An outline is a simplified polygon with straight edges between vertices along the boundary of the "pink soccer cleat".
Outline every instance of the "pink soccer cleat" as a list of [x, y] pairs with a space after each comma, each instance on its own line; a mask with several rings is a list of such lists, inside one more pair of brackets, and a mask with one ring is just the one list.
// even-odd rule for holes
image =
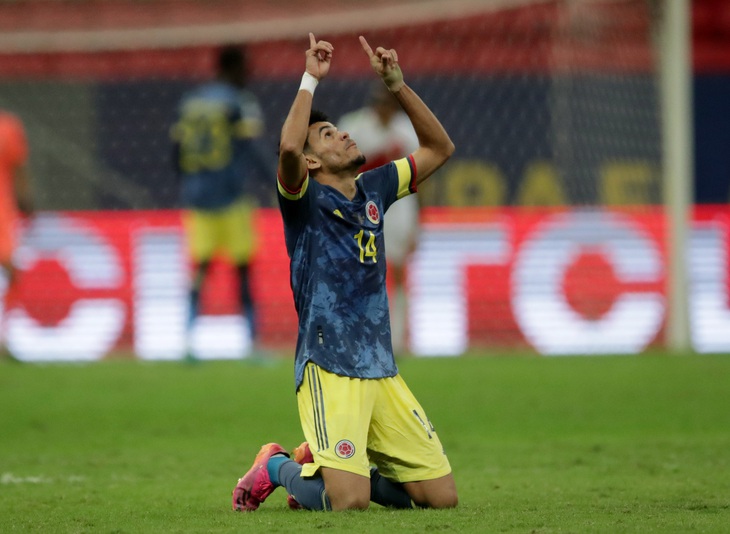
[[287, 503], [290, 509], [295, 511], [299, 510], [304, 509], [302, 505], [297, 501], [293, 495], [288, 495], [287, 498]]
[[233, 510], [240, 511], [255, 511], [263, 501], [274, 491], [275, 487], [269, 477], [267, 466], [269, 459], [276, 454], [283, 454], [288, 457], [289, 455], [281, 446], [275, 443], [269, 443], [262, 446], [254, 461], [253, 465], [245, 475], [239, 479], [237, 484], [233, 491], [232, 500], [232, 504]]
[[[301, 465], [308, 463], [313, 463], [313, 456], [309, 447], [308, 442], [305, 441], [292, 451], [292, 459]], [[287, 495], [287, 501], [288, 505], [291, 510], [299, 510], [303, 508], [293, 495]]]

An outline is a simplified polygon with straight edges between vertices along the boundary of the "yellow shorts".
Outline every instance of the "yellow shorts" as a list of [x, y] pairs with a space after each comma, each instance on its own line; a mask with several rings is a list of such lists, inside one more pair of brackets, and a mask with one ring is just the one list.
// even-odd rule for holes
[[314, 463], [303, 466], [302, 477], [313, 476], [321, 466], [342, 470], [369, 477], [370, 465], [376, 465], [383, 476], [397, 482], [410, 482], [435, 479], [450, 474], [451, 468], [440, 441], [424, 411], [400, 376], [378, 379], [362, 379], [339, 376], [328, 372], [311, 362], [306, 365], [303, 381], [297, 393], [297, 397], [301, 424], [314, 458]]
[[255, 203], [245, 200], [240, 200], [224, 210], [213, 211], [191, 210], [184, 212], [184, 223], [188, 239], [188, 247], [191, 258], [197, 263], [211, 260], [216, 253], [222, 252], [235, 264], [248, 263], [255, 252], [256, 246], [256, 230], [254, 224]]

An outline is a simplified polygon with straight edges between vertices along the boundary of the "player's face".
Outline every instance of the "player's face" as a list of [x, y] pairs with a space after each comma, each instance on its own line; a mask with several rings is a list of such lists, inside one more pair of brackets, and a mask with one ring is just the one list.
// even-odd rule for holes
[[313, 153], [319, 160], [325, 172], [338, 172], [344, 170], [351, 170], [355, 171], [365, 162], [365, 158], [355, 142], [350, 138], [348, 133], [339, 131], [334, 125], [328, 122], [318, 122], [309, 126], [308, 141]]

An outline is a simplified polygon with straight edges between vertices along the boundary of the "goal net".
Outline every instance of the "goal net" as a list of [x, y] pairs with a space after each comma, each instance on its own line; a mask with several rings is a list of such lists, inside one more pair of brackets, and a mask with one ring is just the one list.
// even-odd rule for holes
[[[127, 350], [142, 358], [178, 359], [184, 355], [188, 263], [180, 219], [179, 186], [172, 162], [170, 130], [182, 94], [214, 75], [215, 49], [230, 42], [246, 45], [249, 68], [248, 87], [260, 100], [265, 126], [262, 145], [274, 166], [279, 132], [299, 83], [309, 31], [333, 43], [336, 50], [329, 78], [317, 90], [314, 104], [335, 119], [367, 103], [373, 75], [356, 37], [364, 33], [371, 44], [397, 49], [406, 79], [441, 120], [458, 148], [452, 159], [421, 188], [422, 222], [419, 245], [408, 268], [408, 351], [425, 355], [461, 354], [471, 349], [524, 348], [550, 354], [638, 352], [660, 341], [666, 315], [661, 176], [661, 123], [652, 5], [644, 0], [478, 0], [279, 2], [164, 0], [63, 1], [3, 3], [0, 7], [0, 107], [17, 113], [26, 125], [39, 216], [26, 228], [15, 258], [21, 273], [19, 297], [4, 314], [5, 341], [23, 360], [96, 359]], [[297, 327], [272, 176], [253, 185], [261, 245], [252, 268], [263, 347], [291, 350]], [[196, 344], [210, 357], [237, 357], [250, 349], [236, 301], [235, 278], [223, 263], [214, 267], [205, 293]]]

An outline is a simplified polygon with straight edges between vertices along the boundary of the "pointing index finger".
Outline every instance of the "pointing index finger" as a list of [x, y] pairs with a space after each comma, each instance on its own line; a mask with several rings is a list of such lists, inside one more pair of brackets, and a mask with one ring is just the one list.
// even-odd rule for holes
[[366, 40], [364, 36], [359, 36], [359, 39], [363, 49], [367, 54], [370, 58], [374, 55], [372, 50], [370, 46]]
[[310, 46], [310, 48], [314, 48], [316, 45], [316, 40], [314, 34], [311, 32], [309, 32]]

